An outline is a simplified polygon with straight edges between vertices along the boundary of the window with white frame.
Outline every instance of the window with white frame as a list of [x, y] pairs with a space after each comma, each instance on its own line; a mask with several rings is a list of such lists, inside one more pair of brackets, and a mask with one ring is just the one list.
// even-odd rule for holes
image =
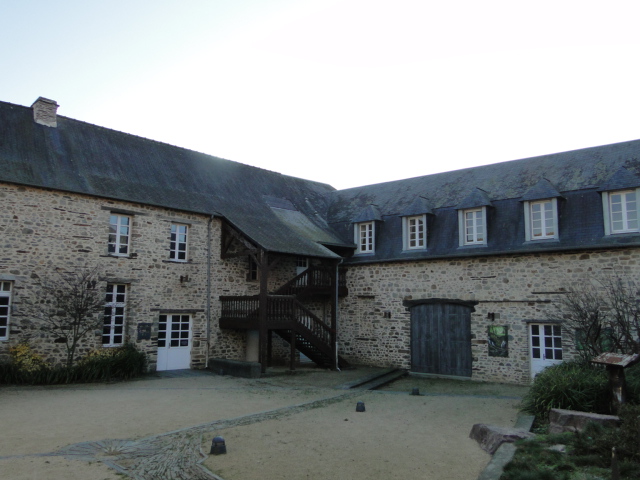
[[171, 226], [170, 249], [170, 259], [175, 261], [186, 262], [187, 260], [187, 247], [188, 225], [174, 223]]
[[403, 250], [415, 250], [426, 249], [427, 244], [426, 231], [426, 215], [419, 215], [415, 216], [409, 216], [403, 217]]
[[543, 240], [554, 239], [558, 238], [558, 228], [557, 199], [555, 198], [536, 201], [530, 201], [524, 202], [525, 222], [525, 232], [527, 241]]
[[130, 247], [130, 231], [132, 218], [130, 216], [117, 214], [110, 214], [110, 222], [108, 248], [108, 253], [112, 255], [125, 256], [129, 255]]
[[375, 243], [374, 239], [375, 233], [375, 225], [373, 221], [368, 222], [358, 223], [355, 226], [355, 242], [357, 246], [356, 254], [369, 253], [374, 253], [375, 249]]
[[460, 245], [483, 245], [487, 243], [486, 232], [486, 207], [481, 207], [459, 211]]
[[603, 205], [605, 220], [605, 232], [607, 235], [614, 234], [636, 232], [640, 231], [639, 227], [638, 210], [638, 189], [630, 189], [621, 191], [607, 192], [603, 192]]
[[125, 335], [124, 329], [125, 327], [126, 289], [126, 284], [107, 284], [103, 322], [102, 343], [103, 346], [119, 346], [123, 344]]
[[6, 281], [0, 281], [0, 340], [7, 340], [9, 333], [10, 316], [11, 304], [12, 282]]

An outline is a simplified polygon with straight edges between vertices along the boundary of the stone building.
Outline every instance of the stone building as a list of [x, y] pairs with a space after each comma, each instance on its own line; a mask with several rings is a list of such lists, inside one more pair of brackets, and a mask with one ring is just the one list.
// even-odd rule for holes
[[338, 191], [327, 185], [291, 177], [84, 123], [57, 115], [57, 102], [39, 98], [31, 108], [0, 102], [0, 356], [6, 357], [9, 347], [24, 339], [51, 361], [60, 360], [64, 352], [25, 307], [38, 298], [42, 281], [55, 273], [97, 267], [105, 297], [104, 325], [82, 343], [79, 354], [132, 341], [149, 354], [152, 369], [204, 368], [211, 358], [259, 361], [264, 369], [272, 361], [297, 362], [301, 355], [324, 367], [339, 368], [362, 364], [405, 368], [415, 372], [524, 383], [546, 366], [574, 355], [574, 334], [547, 319], [553, 301], [569, 287], [604, 272], [615, 272], [640, 282], [640, 232], [637, 211], [640, 140]]

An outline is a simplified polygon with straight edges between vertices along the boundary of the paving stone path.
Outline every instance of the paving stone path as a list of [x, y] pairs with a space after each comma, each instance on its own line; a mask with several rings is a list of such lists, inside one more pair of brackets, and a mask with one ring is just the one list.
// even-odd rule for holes
[[84, 461], [98, 461], [136, 480], [222, 480], [220, 477], [210, 472], [200, 464], [208, 456], [208, 452], [203, 452], [201, 446], [204, 438], [213, 437], [214, 432], [232, 427], [241, 426], [292, 415], [308, 410], [329, 405], [360, 394], [357, 390], [338, 394], [318, 400], [235, 418], [211, 422], [137, 440], [106, 440], [91, 442], [84, 442], [68, 446], [54, 452], [31, 455], [20, 455], [15, 457], [41, 456], [62, 456], [68, 459]]

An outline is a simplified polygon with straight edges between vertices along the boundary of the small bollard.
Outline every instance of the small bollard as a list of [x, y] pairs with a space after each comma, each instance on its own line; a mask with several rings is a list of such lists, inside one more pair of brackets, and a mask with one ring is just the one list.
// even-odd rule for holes
[[217, 455], [222, 454], [226, 454], [226, 446], [225, 441], [222, 436], [217, 436], [213, 438], [210, 454]]
[[419, 388], [415, 387], [412, 390], [411, 395], [418, 396], [420, 395]]
[[357, 404], [356, 408], [356, 412], [365, 412], [365, 405], [363, 401], [358, 401]]

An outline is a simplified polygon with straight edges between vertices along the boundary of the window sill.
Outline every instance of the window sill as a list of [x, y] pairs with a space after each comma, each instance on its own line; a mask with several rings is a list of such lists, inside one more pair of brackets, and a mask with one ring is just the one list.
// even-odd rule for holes
[[461, 245], [457, 248], [460, 250], [461, 249], [468, 249], [485, 248], [488, 246], [485, 242], [484, 244], [477, 244]]
[[164, 260], [160, 261], [163, 263], [182, 264], [190, 264], [195, 263], [190, 260], [183, 261], [181, 260]]
[[543, 239], [527, 240], [522, 244], [525, 245], [539, 244], [548, 243], [558, 243], [559, 245], [560, 241], [559, 238], [547, 238]]
[[605, 235], [605, 238], [610, 237], [618, 237], [635, 236], [640, 235], [640, 231], [627, 231], [623, 232], [612, 232], [608, 234]]
[[104, 258], [107, 257], [125, 259], [137, 259], [138, 256], [137, 253], [131, 253], [133, 254], [125, 255], [121, 255], [109, 254], [99, 256]]

